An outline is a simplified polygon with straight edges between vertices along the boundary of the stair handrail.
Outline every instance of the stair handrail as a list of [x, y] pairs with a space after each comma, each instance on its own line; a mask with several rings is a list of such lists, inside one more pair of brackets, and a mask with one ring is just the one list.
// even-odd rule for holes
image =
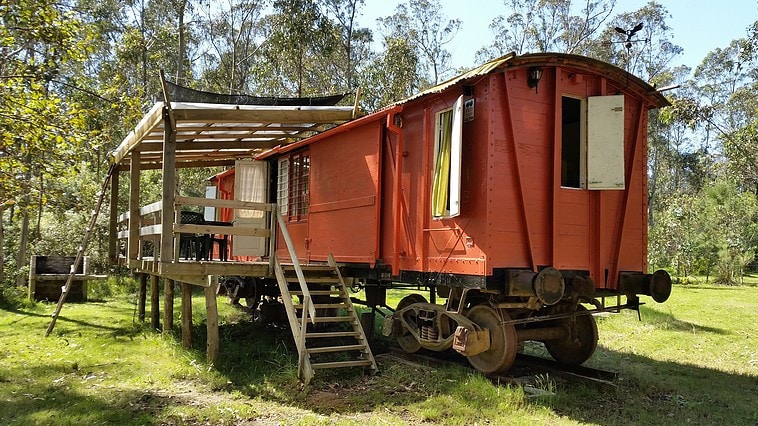
[[[298, 283], [302, 292], [304, 300], [311, 298], [300, 263], [286, 225], [279, 209], [277, 208], [275, 212], [278, 224], [281, 231], [297, 277], [298, 279]], [[308, 311], [312, 323], [316, 324], [316, 313], [314, 305], [311, 303], [308, 307]], [[303, 324], [303, 330], [305, 325]]]

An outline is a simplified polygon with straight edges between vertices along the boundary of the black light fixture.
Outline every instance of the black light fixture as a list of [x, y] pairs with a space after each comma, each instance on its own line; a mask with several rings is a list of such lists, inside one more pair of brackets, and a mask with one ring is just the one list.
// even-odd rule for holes
[[542, 76], [543, 71], [541, 67], [530, 67], [527, 72], [527, 84], [529, 88], [535, 88], [535, 91], [537, 94], [538, 84]]

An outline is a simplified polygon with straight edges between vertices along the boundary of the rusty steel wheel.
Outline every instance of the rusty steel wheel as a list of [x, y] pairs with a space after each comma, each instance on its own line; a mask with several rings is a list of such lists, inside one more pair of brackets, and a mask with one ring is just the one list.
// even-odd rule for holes
[[[596, 348], [598, 339], [598, 329], [593, 315], [582, 315], [574, 318], [573, 322], [571, 317], [554, 321], [553, 325], [566, 325], [571, 331], [570, 335], [563, 339], [545, 341], [544, 343], [551, 356], [557, 361], [565, 364], [574, 365], [580, 365], [592, 356]], [[577, 312], [586, 312], [587, 310], [583, 305], [577, 305]]]
[[[412, 333], [406, 331], [406, 333], [402, 336], [397, 338], [397, 341], [400, 347], [407, 353], [417, 353], [421, 348], [421, 344]], [[416, 303], [427, 303], [427, 300], [421, 294], [411, 294], [401, 299], [397, 306], [396, 310], [398, 311]], [[410, 312], [404, 315], [405, 321], [411, 324], [416, 324], [417, 316], [415, 312]]]
[[515, 328], [512, 324], [502, 324], [503, 321], [507, 321], [511, 319], [505, 310], [497, 310], [485, 304], [480, 304], [470, 309], [466, 316], [470, 320], [481, 327], [490, 331], [490, 347], [487, 351], [468, 357], [470, 364], [479, 371], [489, 374], [508, 370], [514, 362], [518, 347], [518, 343]]

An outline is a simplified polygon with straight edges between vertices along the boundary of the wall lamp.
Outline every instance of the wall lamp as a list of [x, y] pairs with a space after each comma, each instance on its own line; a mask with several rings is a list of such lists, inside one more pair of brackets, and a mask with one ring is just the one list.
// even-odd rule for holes
[[541, 67], [530, 67], [527, 72], [527, 84], [529, 88], [535, 88], [535, 91], [537, 94], [538, 84], [542, 76], [543, 71]]

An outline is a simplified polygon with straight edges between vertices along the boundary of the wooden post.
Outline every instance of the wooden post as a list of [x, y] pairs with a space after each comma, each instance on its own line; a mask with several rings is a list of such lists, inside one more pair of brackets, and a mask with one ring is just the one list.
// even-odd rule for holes
[[174, 280], [164, 278], [164, 313], [163, 330], [163, 334], [166, 335], [170, 334], [173, 329], [174, 293]]
[[165, 102], [163, 114], [164, 129], [163, 150], [162, 179], [162, 226], [160, 250], [160, 263], [169, 263], [173, 262], [174, 250], [174, 235], [173, 228], [175, 216], [174, 213], [175, 208], [174, 204], [175, 200], [177, 183], [176, 178], [176, 134], [174, 118], [169, 102]]
[[151, 275], [151, 324], [152, 328], [157, 329], [161, 328], [160, 327], [159, 288], [158, 277], [157, 275]]
[[119, 181], [119, 173], [117, 169], [115, 169], [111, 178], [110, 208], [109, 227], [109, 257], [110, 263], [114, 265], [118, 263], [117, 234], [118, 203]]
[[[82, 261], [82, 270], [84, 275], [86, 276], [90, 275], [90, 256], [83, 256]], [[88, 292], [89, 280], [84, 279], [81, 281], [82, 295], [82, 301], [87, 303], [88, 299]]]
[[182, 300], [181, 304], [182, 308], [182, 348], [189, 349], [192, 345], [192, 289], [190, 284], [182, 282], [181, 284], [182, 296]]
[[147, 274], [139, 274], [139, 282], [138, 305], [138, 319], [141, 323], [145, 321], [146, 296], [147, 290]]
[[29, 278], [28, 287], [28, 296], [30, 301], [34, 301], [36, 290], [36, 270], [37, 256], [32, 256], [30, 260]]
[[208, 276], [209, 285], [204, 288], [206, 305], [207, 342], [207, 363], [215, 365], [217, 361], [219, 352], [219, 340], [218, 317], [216, 294], [216, 289], [218, 281], [218, 276]]
[[140, 242], [139, 234], [140, 232], [140, 217], [139, 213], [140, 205], [140, 193], [139, 189], [140, 183], [140, 152], [135, 150], [131, 153], [130, 174], [130, 186], [128, 230], [129, 234], [127, 248], [127, 266], [131, 268], [130, 263], [138, 258]]

